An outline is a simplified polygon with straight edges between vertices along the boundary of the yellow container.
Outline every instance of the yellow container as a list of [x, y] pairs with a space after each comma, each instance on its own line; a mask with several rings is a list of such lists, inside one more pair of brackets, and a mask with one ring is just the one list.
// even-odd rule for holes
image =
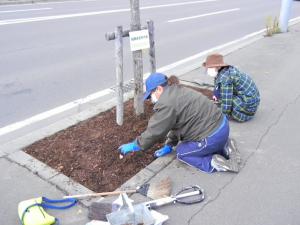
[[55, 223], [56, 221], [55, 217], [52, 216], [46, 213], [42, 206], [38, 205], [41, 204], [43, 200], [42, 197], [38, 197], [40, 198], [36, 198], [20, 202], [18, 206], [18, 211], [19, 217], [23, 225], [51, 225]]

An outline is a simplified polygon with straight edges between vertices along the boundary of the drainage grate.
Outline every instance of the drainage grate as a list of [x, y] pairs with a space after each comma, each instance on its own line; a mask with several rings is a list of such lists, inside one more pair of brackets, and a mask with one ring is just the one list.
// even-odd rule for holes
[[[129, 92], [133, 90], [134, 90], [134, 81], [132, 78], [130, 81], [126, 82], [123, 86], [123, 91], [124, 93]], [[114, 86], [110, 88], [112, 91], [116, 92], [116, 86]]]

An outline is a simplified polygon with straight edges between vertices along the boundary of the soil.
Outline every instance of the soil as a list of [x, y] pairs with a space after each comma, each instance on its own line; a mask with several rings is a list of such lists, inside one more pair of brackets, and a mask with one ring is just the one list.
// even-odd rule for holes
[[[110, 110], [101, 113], [94, 117], [84, 121], [43, 139], [25, 148], [24, 151], [53, 168], [92, 190], [96, 192], [113, 191], [124, 183], [149, 164], [154, 160], [153, 153], [163, 145], [163, 141], [157, 144], [147, 151], [142, 151], [126, 155], [123, 159], [119, 159], [118, 146], [132, 141], [146, 129], [148, 121], [153, 112], [153, 105], [147, 100], [145, 104], [145, 113], [140, 117], [135, 116], [133, 106], [133, 100], [131, 99], [124, 104], [124, 124], [120, 126], [116, 124], [116, 111], [115, 107]], [[212, 91], [205, 89], [192, 87], [197, 90], [212, 99]]]

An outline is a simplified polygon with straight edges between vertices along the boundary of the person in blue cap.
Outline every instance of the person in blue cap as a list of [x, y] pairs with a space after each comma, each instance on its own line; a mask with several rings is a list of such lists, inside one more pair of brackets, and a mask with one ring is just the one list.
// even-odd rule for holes
[[174, 76], [169, 78], [163, 74], [159, 73], [152, 73], [146, 80], [146, 91], [144, 95], [144, 100], [150, 99], [154, 105], [154, 113], [150, 119], [146, 130], [131, 143], [121, 145], [118, 150], [123, 155], [142, 150], [147, 150], [162, 139], [166, 137], [165, 146], [155, 152], [155, 157], [160, 157], [170, 153], [176, 146], [177, 157], [179, 160], [206, 172], [225, 171], [238, 172], [239, 168], [239, 156], [233, 142], [229, 138], [229, 126], [228, 121], [219, 108], [205, 96], [198, 92], [180, 85], [177, 78]]

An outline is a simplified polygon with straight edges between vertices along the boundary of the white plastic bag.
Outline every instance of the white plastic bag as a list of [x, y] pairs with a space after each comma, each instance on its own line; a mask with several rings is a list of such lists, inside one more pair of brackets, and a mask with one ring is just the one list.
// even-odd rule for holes
[[109, 222], [100, 221], [96, 220], [93, 220], [88, 223], [85, 225], [110, 225]]

